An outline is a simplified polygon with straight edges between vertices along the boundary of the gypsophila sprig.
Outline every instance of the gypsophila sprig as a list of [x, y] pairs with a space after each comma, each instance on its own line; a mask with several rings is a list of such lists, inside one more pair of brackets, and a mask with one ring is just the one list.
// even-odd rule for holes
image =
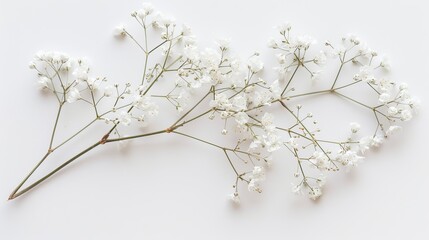
[[[232, 193], [227, 196], [235, 203], [240, 203], [241, 186], [252, 192], [261, 193], [272, 161], [272, 153], [276, 151], [292, 157], [296, 163], [292, 191], [297, 194], [304, 194], [316, 201], [322, 194], [328, 173], [344, 169], [348, 171], [360, 164], [366, 151], [380, 147], [386, 139], [403, 129], [397, 122], [412, 120], [420, 102], [411, 96], [405, 83], [398, 84], [388, 78], [386, 74], [392, 67], [386, 58], [382, 58], [354, 35], [349, 35], [336, 42], [326, 42], [320, 45], [309, 35], [295, 36], [291, 24], [285, 23], [276, 27], [277, 35], [268, 42], [278, 63], [274, 68], [265, 66], [260, 53], [256, 52], [246, 59], [235, 58], [230, 51], [230, 39], [218, 39], [212, 48], [200, 48], [190, 26], [177, 24], [174, 18], [165, 15], [148, 3], [144, 3], [140, 9], [131, 12], [131, 17], [141, 29], [143, 37], [130, 31], [124, 24], [114, 28], [114, 36], [121, 40], [130, 40], [144, 57], [141, 79], [121, 85], [101, 76], [94, 76], [87, 60], [83, 58], [74, 58], [59, 52], [38, 52], [28, 66], [37, 73], [40, 90], [50, 93], [59, 104], [46, 154], [10, 195], [9, 200], [21, 196], [88, 152], [100, 146], [116, 143], [123, 148], [129, 140], [159, 135], [184, 137], [217, 151], [231, 171]], [[341, 140], [320, 137], [317, 118], [299, 103], [299, 99], [325, 94], [333, 95], [365, 109], [374, 121], [374, 126], [362, 126], [357, 122], [351, 122], [344, 133], [348, 136]], [[104, 126], [108, 129], [98, 140], [28, 187], [22, 188], [29, 178], [49, 156], [76, 138], [82, 137], [88, 129], [98, 125]], [[65, 139], [57, 139], [58, 123], [62, 120], [64, 107], [82, 102], [79, 107], [91, 109], [92, 121], [81, 120], [82, 128]], [[198, 136], [187, 132], [183, 127], [192, 124], [199, 124], [199, 118], [222, 122], [223, 127], [218, 130], [222, 137], [235, 143], [230, 145], [213, 142], [202, 134]], [[158, 118], [159, 112], [175, 111], [179, 116], [162, 129], [153, 129], [151, 122]], [[314, 85], [327, 81], [330, 87], [318, 90], [301, 89], [297, 82], [309, 81]], [[356, 98], [343, 91], [352, 87], [361, 87], [363, 99]], [[339, 67], [333, 76], [324, 75], [324, 66], [335, 63]], [[267, 81], [264, 72], [273, 68], [279, 78]], [[346, 77], [343, 72], [344, 67], [349, 65], [355, 68], [354, 74]], [[377, 104], [369, 104], [364, 101], [371, 94]], [[373, 128], [371, 134], [366, 135], [361, 132], [366, 127]], [[139, 131], [131, 133], [133, 124], [139, 126]], [[161, 102], [167, 102], [172, 108], [162, 107]], [[278, 115], [279, 109], [284, 115]]]

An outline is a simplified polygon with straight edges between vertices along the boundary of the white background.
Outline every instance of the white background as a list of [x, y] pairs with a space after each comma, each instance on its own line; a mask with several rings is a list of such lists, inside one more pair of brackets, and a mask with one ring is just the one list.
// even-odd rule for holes
[[[422, 114], [405, 126], [405, 130], [372, 155], [355, 171], [348, 175], [340, 173], [330, 179], [323, 198], [316, 202], [293, 195], [289, 190], [293, 166], [292, 159], [279, 154], [268, 177], [263, 194], [245, 194], [240, 207], [233, 207], [225, 197], [232, 189], [233, 176], [222, 155], [210, 148], [182, 138], [162, 136], [133, 142], [133, 148], [125, 153], [104, 147], [88, 155], [26, 195], [14, 201], [5, 201], [10, 192], [44, 153], [55, 112], [54, 100], [43, 97], [35, 87], [36, 75], [26, 67], [34, 53], [40, 50], [62, 50], [74, 56], [88, 56], [93, 64], [94, 71], [116, 81], [139, 79], [141, 58], [131, 42], [119, 43], [112, 36], [112, 28], [121, 23], [133, 25], [129, 13], [142, 5], [140, 1], [89, 0], [61, 1], [50, 0], [16, 1], [0, 0], [0, 107], [1, 111], [0, 200], [0, 239], [259, 239], [264, 237], [273, 239], [429, 239], [429, 211], [427, 142], [428, 130], [428, 110], [426, 98], [429, 87], [427, 76], [429, 47], [428, 8], [426, 1], [419, 0], [397, 1], [380, 0], [338, 1], [285, 1], [267, 0], [263, 1], [229, 0], [205, 1], [188, 0], [172, 1], [152, 0], [153, 4], [161, 11], [175, 16], [178, 21], [192, 26], [202, 46], [209, 46], [217, 37], [230, 37], [233, 41], [232, 47], [244, 58], [256, 50], [268, 55], [267, 40], [274, 35], [273, 26], [285, 21], [292, 22], [297, 33], [308, 33], [322, 41], [326, 39], [335, 40], [350, 32], [357, 33], [374, 48], [390, 57], [393, 67], [392, 79], [409, 83], [412, 92], [423, 101]], [[63, 160], [59, 157], [49, 162], [35, 175], [40, 176]], [[63, 128], [67, 128], [78, 117], [76, 112], [68, 116]], [[329, 121], [332, 126], [347, 126], [347, 122]], [[324, 113], [331, 115], [335, 108], [327, 108]]]

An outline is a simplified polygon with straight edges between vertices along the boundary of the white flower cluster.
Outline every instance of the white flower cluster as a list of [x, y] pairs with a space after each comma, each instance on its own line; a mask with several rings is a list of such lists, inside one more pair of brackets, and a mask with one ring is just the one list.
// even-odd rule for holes
[[[38, 83], [42, 90], [53, 93], [61, 105], [74, 103], [80, 101], [89, 104], [95, 109], [95, 113], [98, 119], [108, 123], [118, 124], [120, 123], [125, 126], [129, 126], [133, 119], [137, 120], [142, 123], [142, 126], [146, 125], [148, 117], [155, 117], [158, 113], [158, 105], [152, 101], [151, 96], [143, 96], [139, 90], [136, 90], [134, 95], [129, 83], [126, 85], [123, 91], [119, 92], [119, 85], [108, 85], [103, 88], [102, 83], [108, 80], [103, 77], [90, 77], [90, 68], [87, 60], [71, 58], [67, 55], [63, 53], [53, 52], [38, 52], [35, 56], [32, 62], [30, 62], [30, 68], [37, 71], [39, 78]], [[124, 105], [133, 104], [137, 109], [141, 110], [139, 114], [133, 114], [126, 111], [117, 105], [119, 101], [127, 101], [131, 102]], [[103, 99], [107, 99], [112, 97], [116, 99], [115, 104], [106, 111], [100, 112], [101, 108], [100, 103]]]
[[[326, 182], [326, 173], [344, 167], [347, 171], [356, 166], [363, 160], [363, 154], [370, 149], [380, 147], [386, 138], [402, 130], [395, 122], [411, 120], [418, 107], [418, 101], [410, 95], [407, 84], [397, 84], [380, 74], [391, 68], [386, 59], [379, 60], [378, 55], [353, 34], [342, 38], [338, 46], [326, 41], [321, 50], [312, 51], [317, 42], [309, 36], [293, 36], [291, 24], [284, 23], [277, 28], [281, 38], [269, 41], [269, 47], [275, 50], [278, 66], [274, 68], [279, 73], [279, 78], [268, 82], [263, 79], [265, 66], [258, 52], [244, 60], [230, 56], [230, 39], [217, 40], [215, 48], [200, 49], [190, 27], [185, 25], [179, 28], [174, 19], [159, 12], [151, 4], [145, 3], [142, 8], [130, 14], [142, 26], [144, 38], [138, 39], [124, 26], [116, 27], [115, 36], [132, 40], [145, 56], [141, 81], [135, 84], [107, 84], [107, 78], [91, 76], [87, 60], [70, 58], [66, 54], [54, 52], [39, 52], [30, 64], [30, 68], [37, 71], [41, 88], [54, 94], [59, 104], [58, 120], [62, 107], [66, 104], [82, 102], [94, 109], [95, 120], [56, 148], [51, 145], [49, 150], [56, 149], [78, 135], [95, 122], [103, 122], [113, 128], [102, 137], [99, 144], [114, 142], [122, 143], [127, 140], [164, 133], [172, 133], [204, 143], [221, 151], [235, 174], [234, 192], [229, 196], [234, 203], [240, 203], [239, 184], [244, 183], [251, 192], [262, 192], [262, 183], [265, 179], [265, 168], [270, 166], [273, 151], [286, 150], [296, 159], [297, 169], [294, 175], [299, 181], [293, 184], [292, 191], [298, 194], [306, 193], [310, 199], [317, 200], [322, 194], [322, 188]], [[303, 106], [294, 104], [293, 100], [320, 94], [333, 94], [367, 109], [376, 121], [376, 128], [373, 134], [360, 136], [362, 129], [359, 123], [351, 122], [347, 140], [321, 139], [312, 113], [302, 114]], [[225, 124], [218, 132], [237, 141], [233, 147], [220, 145], [182, 131], [181, 127], [203, 117], [213, 120], [217, 118]], [[302, 90], [293, 87], [298, 71], [304, 71], [311, 81], [321, 78], [322, 68], [332, 59], [336, 59], [340, 65], [337, 75], [328, 80], [332, 88], [314, 91], [306, 89]], [[159, 103], [162, 99], [171, 103], [180, 116], [172, 125], [157, 131], [150, 132], [149, 120], [157, 117], [160, 110]], [[345, 88], [359, 84], [376, 97], [377, 105], [369, 105], [342, 92]], [[143, 134], [121, 136], [119, 126], [131, 126], [135, 123], [146, 128]], [[340, 85], [341, 72], [345, 64], [355, 64], [358, 70], [353, 76], [349, 76], [347, 84]], [[270, 110], [276, 106], [289, 115], [288, 119], [281, 119]], [[171, 85], [168, 89], [156, 88], [158, 81], [169, 78]], [[153, 64], [149, 60], [155, 54], [162, 59]], [[157, 37], [148, 42], [148, 37], [153, 34]]]
[[[317, 51], [310, 51], [316, 42], [307, 36], [296, 37], [291, 34], [291, 24], [283, 24], [277, 28], [281, 36], [279, 40], [271, 40], [268, 45], [278, 52], [276, 56], [279, 66], [275, 68], [280, 74], [282, 92], [279, 98], [291, 101], [301, 97], [323, 94], [331, 94], [339, 96], [353, 103], [368, 109], [370, 115], [375, 116], [376, 124], [375, 133], [362, 137], [358, 136], [361, 131], [361, 125], [355, 122], [350, 123], [350, 136], [344, 141], [325, 139], [319, 139], [317, 135], [320, 129], [313, 129], [311, 125], [316, 125], [317, 121], [308, 122], [313, 118], [313, 114], [308, 114], [304, 117], [300, 116], [300, 110], [303, 106], [298, 106], [297, 111], [292, 110], [286, 102], [282, 103], [284, 109], [291, 114], [296, 121], [292, 127], [279, 126], [279, 129], [283, 129], [290, 137], [284, 146], [294, 155], [297, 161], [298, 169], [294, 176], [302, 180], [297, 183], [293, 184], [293, 193], [303, 193], [304, 188], [308, 190], [308, 196], [312, 199], [316, 199], [322, 195], [322, 187], [325, 182], [326, 171], [338, 171], [341, 165], [348, 171], [359, 164], [365, 158], [360, 155], [371, 149], [380, 147], [387, 137], [399, 132], [402, 128], [395, 123], [399, 121], [409, 121], [418, 109], [419, 101], [410, 95], [406, 84], [397, 84], [385, 76], [390, 69], [390, 63], [384, 58], [380, 60], [377, 52], [371, 49], [353, 34], [342, 38], [340, 44], [336, 46], [330, 42], [325, 42], [325, 49]], [[320, 77], [321, 69], [312, 70], [316, 66], [320, 68], [328, 63], [328, 59], [338, 59], [340, 65], [337, 74], [330, 80], [332, 85], [330, 89], [314, 91], [304, 91], [300, 94], [295, 94], [297, 89], [290, 87], [293, 82], [297, 72], [301, 70], [308, 73], [312, 80]], [[342, 92], [343, 89], [360, 84], [369, 91], [362, 94], [366, 96], [372, 93], [379, 104], [374, 106], [367, 105], [364, 100], [357, 99]], [[354, 81], [339, 86], [342, 69], [347, 64], [357, 65], [358, 72], [354, 76], [348, 77]], [[311, 169], [318, 171], [322, 178], [309, 176]], [[310, 146], [315, 150], [308, 150]], [[334, 146], [338, 150], [332, 150]], [[310, 168], [306, 170], [306, 164]]]
[[36, 54], [33, 60], [29, 63], [30, 68], [36, 70], [39, 78], [38, 83], [41, 89], [46, 90], [55, 94], [59, 100], [62, 98], [68, 103], [72, 103], [83, 99], [80, 93], [87, 91], [95, 92], [99, 90], [100, 84], [107, 79], [100, 77], [92, 77], [89, 75], [90, 69], [88, 62], [84, 59], [77, 59], [71, 58], [66, 54], [58, 52], [49, 52], [41, 51]]

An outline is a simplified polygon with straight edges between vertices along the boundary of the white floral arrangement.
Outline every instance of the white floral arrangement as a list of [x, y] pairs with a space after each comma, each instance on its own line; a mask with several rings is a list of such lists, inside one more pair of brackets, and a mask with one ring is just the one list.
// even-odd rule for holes
[[[125, 26], [115, 28], [115, 36], [120, 39], [127, 38], [134, 42], [144, 58], [141, 80], [123, 85], [110, 83], [106, 77], [93, 77], [86, 59], [74, 58], [59, 52], [38, 52], [28, 67], [36, 71], [41, 90], [51, 95], [59, 105], [46, 154], [9, 196], [10, 200], [19, 197], [98, 146], [114, 143], [123, 144], [129, 140], [158, 135], [176, 135], [195, 140], [196, 144], [205, 144], [222, 153], [232, 172], [233, 191], [229, 196], [233, 202], [240, 203], [240, 186], [245, 186], [249, 191], [261, 193], [267, 169], [271, 164], [273, 152], [280, 151], [296, 162], [295, 181], [292, 185], [293, 193], [306, 195], [314, 201], [321, 196], [327, 173], [344, 169], [348, 171], [364, 159], [363, 155], [370, 149], [378, 148], [387, 138], [401, 130], [397, 122], [410, 121], [420, 105], [410, 94], [406, 83], [398, 84], [386, 77], [390, 67], [389, 63], [355, 36], [349, 35], [336, 42], [325, 42], [318, 50], [315, 40], [308, 36], [293, 36], [291, 24], [283, 24], [277, 27], [278, 37], [270, 40], [268, 46], [274, 51], [278, 66], [267, 68], [275, 70], [275, 81], [266, 81], [264, 75], [265, 67], [258, 52], [244, 60], [231, 56], [229, 40], [219, 40], [215, 48], [200, 49], [190, 27], [185, 25], [178, 27], [174, 19], [156, 11], [151, 4], [144, 3], [142, 9], [132, 12], [131, 16], [141, 27], [143, 38], [138, 40]], [[374, 120], [375, 129], [371, 135], [360, 135], [360, 123], [352, 122], [344, 140], [328, 139], [319, 137], [320, 130], [312, 114], [306, 111], [295, 100], [324, 94], [332, 95], [365, 109]], [[31, 176], [51, 154], [82, 135], [96, 124], [107, 126], [109, 130], [95, 142], [40, 179], [25, 188], [23, 186]], [[84, 102], [88, 108], [93, 109], [93, 121], [81, 123], [83, 127], [74, 134], [58, 142], [55, 138], [62, 111], [75, 102]], [[194, 136], [183, 131], [182, 127], [196, 123], [203, 118], [223, 122], [224, 128], [219, 130], [225, 137], [236, 142], [232, 147], [212, 142], [201, 136]], [[151, 124], [161, 111], [176, 111], [179, 117], [163, 129], [152, 129]], [[307, 82], [317, 85], [322, 81], [330, 84], [327, 88], [319, 90], [300, 89], [298, 82]], [[346, 83], [340, 83], [339, 79], [345, 67], [354, 69], [355, 74], [345, 77]], [[332, 77], [320, 75], [329, 62], [336, 69]], [[139, 125], [138, 132], [125, 135], [121, 132], [132, 125]], [[363, 100], [351, 96], [345, 90], [352, 88]], [[171, 108], [160, 108], [160, 101], [166, 101], [171, 104]], [[159, 82], [165, 83], [159, 88]]]

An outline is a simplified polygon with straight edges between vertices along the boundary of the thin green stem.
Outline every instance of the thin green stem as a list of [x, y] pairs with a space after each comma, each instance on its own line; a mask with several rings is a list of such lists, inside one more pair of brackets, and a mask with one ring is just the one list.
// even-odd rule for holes
[[198, 115], [197, 116], [185, 121], [180, 124], [174, 126], [174, 129], [177, 129], [179, 127], [184, 126], [184, 125], [197, 119], [213, 111], [213, 109], [210, 109]]
[[61, 103], [60, 103], [56, 117], [54, 125], [52, 132], [50, 141], [48, 151], [52, 151], [51, 150], [53, 143], [56, 131], [58, 125], [59, 119], [62, 109], [62, 108], [64, 104], [64, 102], [63, 102]]
[[[97, 142], [84, 150], [67, 161], [48, 174], [38, 180], [29, 186], [20, 191], [18, 191], [28, 178], [29, 176], [27, 177], [9, 197], [9, 201], [10, 200], [14, 199], [29, 191], [50, 177], [77, 159], [83, 155], [101, 144], [101, 142]], [[37, 166], [36, 164], [36, 168], [43, 162], [43, 158], [42, 160]]]
[[199, 100], [192, 108], [179, 118], [176, 122], [172, 124], [172, 127], [176, 126], [177, 124], [193, 111], [201, 102], [209, 96], [212, 91], [213, 87], [211, 87], [209, 92], [208, 93], [204, 95], [204, 97]]
[[129, 140], [139, 138], [150, 136], [156, 135], [164, 133], [168, 133], [168, 130], [159, 130], [161, 131], [157, 131], [149, 133], [148, 133], [137, 135], [125, 137], [116, 138], [112, 139], [108, 139], [104, 142], [107, 143], [121, 141]]
[[282, 92], [281, 95], [282, 96], [284, 95], [288, 87], [291, 83], [300, 66], [300, 64], [298, 64], [289, 80]]
[[371, 107], [358, 101], [343, 94], [336, 92], [334, 93], [336, 94], [351, 101], [356, 103], [369, 109], [373, 110], [373, 107]]
[[[9, 197], [8, 200], [11, 200], [18, 196], [16, 195], [16, 194], [23, 185], [29, 178], [38, 168], [46, 159], [50, 154], [51, 152], [48, 151], [45, 155], [38, 163], [27, 175], [21, 182], [12, 192]], [[22, 194], [17, 195], [19, 196], [20, 195]]]
[[184, 133], [176, 131], [172, 131], [172, 133], [173, 133], [183, 136], [196, 140], [215, 147], [223, 150], [224, 148], [218, 145], [201, 139]]
[[331, 87], [331, 89], [334, 89], [335, 85], [339, 78], [339, 77], [344, 65], [344, 62], [342, 62], [340, 66], [339, 71], [338, 71], [334, 81]]
[[93, 120], [86, 125], [77, 132], [70, 137], [68, 138], [60, 144], [50, 150], [54, 151], [56, 150], [71, 140], [85, 130], [98, 120], [98, 118], [97, 118]]
[[236, 175], [237, 175], [238, 178], [239, 174], [232, 162], [226, 150], [224, 148], [223, 150], [224, 154], [225, 154], [227, 159]]

